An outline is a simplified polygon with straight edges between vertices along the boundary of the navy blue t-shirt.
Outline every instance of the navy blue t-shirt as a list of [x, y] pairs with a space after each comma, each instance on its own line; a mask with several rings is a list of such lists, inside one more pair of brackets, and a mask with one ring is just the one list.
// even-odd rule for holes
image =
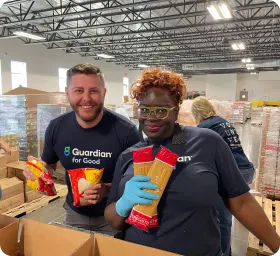
[[[122, 116], [108, 110], [104, 108], [104, 113], [102, 119], [98, 125], [92, 128], [86, 129], [82, 128], [78, 123], [74, 112], [67, 113], [51, 121], [46, 131], [44, 149], [42, 155], [42, 160], [49, 164], [54, 164], [60, 161], [63, 167], [67, 170], [79, 168], [104, 168], [102, 180], [105, 183], [111, 183], [113, 178], [116, 163], [119, 156], [123, 151], [140, 141], [139, 135], [137, 129], [129, 120]], [[79, 207], [74, 207], [70, 179], [66, 170], [65, 175], [68, 190], [68, 194], [66, 200], [70, 207], [78, 213], [89, 216], [100, 216], [104, 214], [107, 198], [95, 205]]]
[[[248, 192], [249, 188], [242, 176], [238, 168], [231, 152], [229, 148], [222, 138], [212, 131], [207, 129], [202, 129], [195, 127], [181, 127], [181, 131], [176, 138], [166, 140], [158, 144], [153, 144], [154, 155], [160, 150], [160, 145], [162, 145], [180, 156], [163, 195], [158, 207], [158, 214], [160, 227], [150, 230], [150, 232], [141, 231], [133, 226], [129, 226], [125, 231], [125, 240], [135, 243], [176, 253], [181, 255], [202, 256], [221, 256], [220, 239], [220, 234], [218, 216], [215, 206], [219, 196], [226, 198], [233, 198]], [[148, 141], [141, 142], [127, 150], [120, 156], [116, 168], [110, 194], [108, 199], [107, 204], [118, 201], [123, 194], [126, 182], [133, 177], [133, 160], [131, 150], [151, 145]], [[182, 142], [178, 143], [178, 138]], [[186, 138], [183, 142], [181, 138]]]
[[253, 164], [249, 161], [243, 150], [239, 137], [234, 127], [226, 120], [221, 117], [217, 116], [214, 116], [207, 119], [199, 124], [198, 127], [211, 129], [217, 133], [223, 138], [230, 148], [233, 154], [239, 168], [240, 169], [247, 169], [254, 168]]

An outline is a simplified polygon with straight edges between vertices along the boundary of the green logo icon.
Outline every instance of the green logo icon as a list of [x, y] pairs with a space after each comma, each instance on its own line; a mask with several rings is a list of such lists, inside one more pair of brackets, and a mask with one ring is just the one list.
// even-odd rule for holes
[[69, 151], [71, 151], [69, 146], [65, 147], [64, 151], [64, 155], [67, 156], [69, 156], [71, 152]]

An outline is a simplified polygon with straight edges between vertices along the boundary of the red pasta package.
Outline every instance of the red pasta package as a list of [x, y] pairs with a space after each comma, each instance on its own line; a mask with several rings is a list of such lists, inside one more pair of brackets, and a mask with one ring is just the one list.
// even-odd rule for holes
[[68, 172], [71, 184], [74, 202], [73, 201], [73, 205], [77, 207], [89, 205], [88, 201], [83, 198], [83, 194], [84, 192], [90, 185], [94, 185], [100, 183], [103, 173], [104, 169], [86, 168], [77, 168], [79, 169], [68, 170]]
[[158, 153], [147, 175], [151, 178], [151, 183], [156, 184], [159, 189], [153, 190], [145, 189], [145, 191], [155, 194], [159, 196], [159, 200], [153, 200], [151, 205], [135, 205], [132, 210], [126, 222], [137, 227], [147, 232], [153, 225], [157, 225], [157, 223], [154, 223], [155, 217], [154, 217], [157, 211], [157, 207], [159, 203], [163, 193], [166, 187], [173, 170], [179, 156], [178, 155], [163, 147], [161, 149]]
[[26, 164], [31, 172], [32, 172], [36, 179], [34, 180], [28, 180], [27, 182], [27, 186], [33, 190], [45, 194], [49, 196], [54, 196], [57, 194], [56, 191], [51, 175], [49, 173], [45, 168], [42, 161], [36, 160], [35, 159], [31, 161], [27, 161]]

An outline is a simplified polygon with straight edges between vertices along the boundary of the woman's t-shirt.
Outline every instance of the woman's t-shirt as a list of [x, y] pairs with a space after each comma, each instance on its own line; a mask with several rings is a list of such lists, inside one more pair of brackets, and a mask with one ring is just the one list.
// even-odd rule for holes
[[240, 169], [247, 169], [254, 168], [253, 164], [249, 161], [242, 148], [240, 140], [235, 128], [226, 120], [221, 117], [217, 116], [214, 116], [207, 119], [199, 124], [198, 127], [211, 129], [217, 133], [223, 138], [230, 148], [233, 154], [239, 168]]
[[[181, 127], [181, 132], [176, 136], [181, 139], [179, 140], [173, 138], [157, 144], [153, 144], [153, 150], [154, 156], [159, 151], [161, 145], [176, 153], [180, 156], [175, 167], [158, 207], [158, 214], [160, 227], [153, 229], [148, 232], [142, 231], [130, 225], [125, 232], [125, 240], [135, 243], [176, 253], [181, 255], [204, 256], [221, 256], [220, 241], [220, 236], [218, 216], [215, 206], [219, 196], [226, 198], [233, 198], [248, 192], [249, 188], [242, 176], [228, 146], [220, 136], [211, 130], [194, 127]], [[118, 160], [107, 204], [118, 201], [123, 194], [126, 182], [133, 177], [133, 160], [131, 150], [151, 145], [148, 141], [139, 143], [122, 153]]]

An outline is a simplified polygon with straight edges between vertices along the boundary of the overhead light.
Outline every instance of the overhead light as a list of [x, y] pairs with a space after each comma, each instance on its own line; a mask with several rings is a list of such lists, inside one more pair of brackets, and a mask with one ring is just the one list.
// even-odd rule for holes
[[143, 64], [139, 64], [138, 67], [141, 68], [149, 68], [150, 66]]
[[0, 9], [2, 7], [5, 2], [7, 2], [7, 0], [0, 0]]
[[244, 50], [245, 49], [245, 45], [242, 41], [241, 43], [235, 43], [231, 45], [234, 50]]
[[217, 5], [218, 4], [213, 4], [207, 7], [207, 8], [209, 12], [215, 20], [228, 19], [232, 18], [232, 16], [229, 9], [228, 5], [225, 3], [220, 3]]
[[105, 59], [109, 59], [116, 58], [114, 56], [105, 54], [97, 54], [97, 56]]
[[258, 73], [254, 72], [249, 73], [252, 75], [256, 75]]
[[22, 31], [16, 31], [14, 32], [13, 33], [13, 34], [21, 37], [24, 37], [36, 40], [45, 40], [46, 38], [41, 36], [26, 32]]
[[228, 7], [227, 4], [223, 3], [219, 6], [221, 13], [222, 11], [222, 14], [225, 19], [229, 19], [233, 17], [232, 16]]
[[240, 61], [242, 61], [242, 63], [251, 63], [251, 58], [244, 58]]

